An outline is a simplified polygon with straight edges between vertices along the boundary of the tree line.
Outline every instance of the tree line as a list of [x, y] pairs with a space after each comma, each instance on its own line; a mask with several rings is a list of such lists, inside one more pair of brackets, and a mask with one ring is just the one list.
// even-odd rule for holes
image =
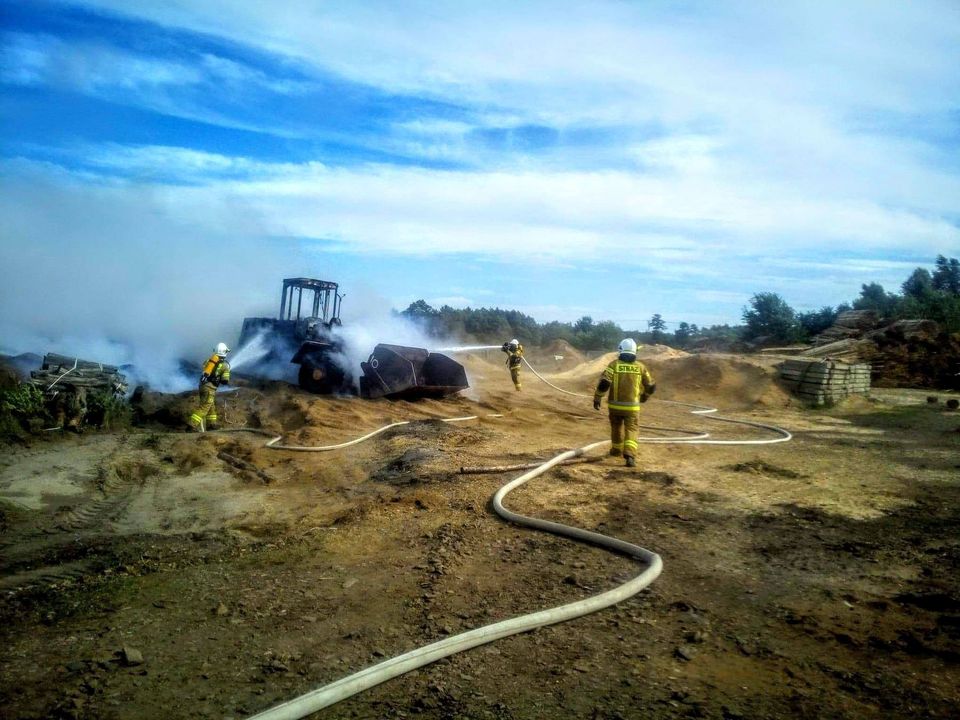
[[804, 342], [831, 326], [841, 312], [852, 310], [874, 311], [881, 319], [892, 321], [904, 319], [934, 320], [948, 333], [960, 332], [960, 260], [938, 255], [933, 271], [920, 267], [916, 268], [901, 285], [899, 293], [889, 292], [878, 283], [874, 282], [862, 284], [859, 296], [850, 303], [844, 303], [835, 307], [825, 306], [816, 311], [797, 313], [777, 293], [763, 292], [754, 295], [742, 315], [744, 323], [740, 335], [743, 340], [749, 341], [762, 339], [766, 342], [781, 343]]
[[754, 295], [742, 312], [743, 325], [700, 326], [681, 320], [671, 333], [661, 313], [653, 314], [645, 328], [624, 328], [609, 320], [597, 321], [586, 315], [573, 322], [538, 322], [532, 317], [518, 311], [498, 308], [453, 308], [447, 304], [435, 309], [421, 298], [397, 314], [416, 323], [433, 337], [473, 337], [479, 342], [497, 344], [514, 337], [529, 345], [547, 345], [560, 339], [581, 350], [607, 350], [615, 347], [623, 337], [632, 337], [643, 344], [662, 343], [683, 349], [708, 342], [723, 344], [762, 339], [766, 344], [804, 342], [831, 326], [842, 311], [849, 310], [872, 310], [891, 320], [910, 318], [935, 320], [950, 332], [960, 332], [960, 261], [939, 255], [932, 272], [919, 267], [901, 284], [901, 293], [891, 293], [875, 282], [863, 285], [859, 296], [850, 303], [823, 307], [815, 311], [797, 313], [778, 293], [760, 292]]

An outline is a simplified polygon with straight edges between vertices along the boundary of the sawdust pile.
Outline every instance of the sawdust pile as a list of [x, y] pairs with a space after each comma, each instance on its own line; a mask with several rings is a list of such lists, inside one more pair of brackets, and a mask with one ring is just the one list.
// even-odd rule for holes
[[[693, 355], [667, 348], [670, 352], [642, 360], [651, 371], [658, 385], [658, 398], [688, 401], [706, 401], [722, 407], [741, 408], [759, 405], [784, 407], [791, 404], [791, 395], [778, 385], [775, 369], [761, 364], [732, 358], [710, 355]], [[616, 357], [616, 353], [609, 353], [568, 371], [546, 376], [560, 387], [578, 392], [591, 393], [604, 369]]]
[[658, 398], [688, 401], [706, 401], [721, 408], [744, 408], [755, 406], [785, 407], [794, 403], [789, 393], [778, 385], [775, 370], [742, 360], [706, 355], [690, 355], [663, 361], [654, 360], [647, 363], [658, 384]]
[[659, 344], [652, 344], [650, 345], [642, 345], [638, 346], [638, 358], [643, 361], [650, 359], [663, 359], [689, 357], [689, 353], [682, 350]]

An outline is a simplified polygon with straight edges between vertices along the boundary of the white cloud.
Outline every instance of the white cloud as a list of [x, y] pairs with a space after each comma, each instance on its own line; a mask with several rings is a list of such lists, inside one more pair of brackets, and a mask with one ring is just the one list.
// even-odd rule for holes
[[48, 85], [97, 94], [113, 90], [146, 92], [152, 87], [197, 84], [203, 79], [202, 74], [189, 64], [161, 60], [117, 50], [107, 45], [92, 43], [72, 44], [46, 34], [8, 33], [4, 39], [2, 56], [3, 78], [7, 81], [30, 85]]
[[[282, 55], [296, 56], [358, 81], [391, 89], [492, 102], [544, 111], [549, 104], [569, 112], [608, 114], [619, 106], [636, 118], [636, 101], [662, 94], [658, 105], [687, 113], [696, 106], [707, 112], [734, 99], [774, 96], [808, 101], [826, 97], [834, 104], [864, 102], [913, 111], [931, 107], [951, 107], [943, 92], [958, 87], [955, 61], [960, 43], [960, 12], [952, 1], [903, 4], [862, 0], [844, 3], [808, 2], [765, 4], [746, 2], [671, 5], [609, 2], [490, 2], [479, 4], [386, 1], [337, 4], [290, 0], [282, 11], [253, 0], [218, 0], [131, 4], [122, 0], [87, 0], [86, 5], [259, 46]], [[573, 107], [589, 98], [603, 97], [606, 102]], [[626, 102], [610, 103], [615, 96]]]
[[734, 188], [697, 175], [663, 178], [626, 171], [447, 171], [379, 165], [334, 168], [315, 163], [275, 164], [175, 148], [103, 146], [86, 153], [92, 164], [144, 174], [151, 166], [194, 183], [188, 186], [152, 185], [150, 195], [167, 204], [171, 215], [214, 233], [236, 225], [233, 207], [245, 207], [244, 218], [254, 218], [265, 236], [329, 238], [348, 250], [415, 255], [475, 253], [484, 256], [560, 263], [610, 257], [622, 251], [626, 263], [703, 264], [702, 273], [718, 272], [714, 264], [698, 262], [717, 254], [781, 256], [821, 248], [826, 243], [843, 243], [847, 253], [898, 251], [930, 256], [960, 244], [960, 229], [939, 217], [865, 201], [803, 195], [802, 189], [743, 184]]
[[209, 99], [252, 87], [288, 95], [304, 94], [315, 87], [312, 82], [273, 78], [258, 70], [234, 61], [207, 53], [194, 57], [186, 56], [180, 60], [164, 59], [115, 47], [106, 41], [67, 41], [47, 34], [12, 32], [3, 35], [0, 41], [0, 79], [11, 84], [64, 90], [81, 93], [109, 102], [146, 108], [164, 114], [221, 126], [282, 136], [298, 136], [291, 128], [255, 122], [220, 109]]
[[[173, 1], [162, 4], [88, 0], [87, 6], [225, 38], [271, 51], [300, 64], [383, 89], [449, 101], [472, 110], [472, 122], [415, 118], [395, 124], [393, 133], [362, 140], [373, 148], [419, 158], [497, 167], [510, 166], [615, 167], [631, 157], [647, 172], [672, 172], [681, 180], [704, 178], [733, 189], [745, 183], [793, 195], [821, 195], [925, 211], [931, 215], [955, 213], [960, 190], [956, 169], [943, 169], [941, 156], [919, 137], [858, 131], [856, 119], [882, 113], [915, 118], [950, 115], [960, 91], [960, 8], [953, 2], [899, 3], [894, 2], [696, 3], [684, 7], [606, 2], [444, 4], [379, 2], [323, 4], [303, 0], [286, 2], [282, 13], [268, 4], [246, 0]], [[61, 65], [81, 64], [86, 83], [133, 83], [149, 96], [149, 88], [209, 77], [223, 84], [276, 82], [252, 67], [208, 54], [191, 66], [87, 48], [87, 53], [69, 52]], [[537, 157], [522, 150], [486, 151], [464, 141], [471, 129], [520, 126], [539, 122], [562, 131], [617, 125], [627, 137], [624, 147], [566, 148]], [[240, 127], [254, 126], [155, 92], [148, 102], [163, 111]], [[17, 72], [31, 77], [38, 71], [36, 58], [24, 60]], [[636, 140], [649, 128], [660, 128], [658, 139]], [[259, 130], [281, 134], [287, 131], [273, 127]]]
[[[573, 3], [283, 3], [283, 9], [250, 0], [148, 3], [90, 0], [85, 5], [211, 35], [390, 92], [443, 100], [465, 109], [470, 121], [401, 116], [390, 133], [357, 139], [367, 147], [424, 159], [461, 162], [471, 170], [448, 171], [372, 164], [336, 168], [317, 162], [278, 164], [178, 148], [102, 146], [78, 150], [85, 167], [150, 179], [116, 184], [56, 171], [46, 190], [118, 203], [132, 217], [139, 202], [205, 243], [235, 236], [324, 238], [344, 250], [384, 255], [466, 255], [554, 270], [576, 267], [586, 276], [607, 272], [609, 259], [685, 287], [708, 285], [721, 294], [749, 282], [835, 293], [823, 302], [848, 299], [851, 282], [901, 276], [896, 258], [928, 257], [960, 247], [957, 219], [960, 188], [956, 163], [924, 131], [924, 119], [951, 118], [960, 89], [960, 10], [954, 2], [738, 3], [653, 4], [609, 2]], [[85, 44], [80, 50], [47, 36], [22, 36], [4, 48], [2, 71], [10, 82], [37, 83], [60, 77], [93, 94], [120, 91], [162, 111], [236, 125], [216, 104], [197, 108], [167, 94], [167, 89], [217, 81], [225, 89], [275, 82], [255, 68], [211, 55], [171, 63]], [[474, 130], [548, 125], [562, 142], [541, 153], [475, 145]], [[19, 216], [50, 211], [49, 202], [31, 198]], [[859, 119], [879, 116], [902, 121], [896, 132]], [[437, 288], [435, 296], [478, 297], [474, 289]], [[562, 144], [582, 130], [595, 139]], [[61, 211], [66, 219], [79, 206], [69, 201]], [[189, 187], [165, 184], [158, 177], [189, 182]], [[13, 179], [25, 171], [7, 166]]]

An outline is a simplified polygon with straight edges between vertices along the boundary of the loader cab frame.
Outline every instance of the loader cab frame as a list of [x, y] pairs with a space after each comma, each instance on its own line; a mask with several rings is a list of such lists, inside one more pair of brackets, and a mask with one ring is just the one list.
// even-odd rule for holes
[[[340, 308], [344, 295], [338, 293], [338, 283], [308, 278], [289, 278], [283, 280], [279, 320], [299, 323], [302, 318], [316, 318], [329, 327], [340, 324]], [[304, 311], [304, 291], [307, 292], [306, 315]]]

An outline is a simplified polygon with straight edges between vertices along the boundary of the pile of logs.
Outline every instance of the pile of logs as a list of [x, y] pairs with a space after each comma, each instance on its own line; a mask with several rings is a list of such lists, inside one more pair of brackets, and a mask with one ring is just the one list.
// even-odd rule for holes
[[858, 338], [865, 333], [878, 327], [880, 323], [880, 319], [876, 312], [869, 310], [851, 310], [839, 314], [831, 327], [824, 331], [814, 339], [814, 345], [819, 346], [826, 345], [853, 338]]
[[817, 358], [840, 361], [848, 363], [873, 362], [879, 354], [876, 344], [862, 338], [850, 338], [839, 340], [823, 345], [819, 345], [799, 353], [800, 357], [813, 359]]
[[960, 335], [945, 333], [935, 321], [921, 319], [883, 320], [871, 311], [849, 311], [839, 315], [835, 324], [816, 338], [814, 346], [800, 353], [799, 358], [850, 363], [869, 363], [873, 369], [874, 385], [954, 388], [960, 386]]
[[835, 403], [851, 395], [867, 393], [870, 389], [871, 375], [871, 367], [867, 364], [850, 364], [842, 362], [828, 361], [821, 362], [808, 360], [790, 359], [780, 364], [780, 376], [785, 385], [795, 394], [805, 401], [813, 405], [822, 405]]
[[126, 377], [120, 373], [118, 367], [79, 359], [79, 358], [49, 353], [44, 356], [41, 370], [31, 371], [31, 378], [29, 382], [47, 393], [52, 393], [59, 389], [70, 387], [91, 390], [101, 390], [120, 395], [125, 393], [127, 388]]

